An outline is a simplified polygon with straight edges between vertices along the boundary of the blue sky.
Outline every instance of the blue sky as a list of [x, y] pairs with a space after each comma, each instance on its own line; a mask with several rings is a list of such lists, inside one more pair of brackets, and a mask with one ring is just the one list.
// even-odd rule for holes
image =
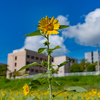
[[[18, 49], [25, 47], [33, 50], [36, 51], [39, 46], [42, 46], [41, 42], [39, 42], [37, 45], [35, 41], [40, 41], [44, 41], [44, 39], [40, 37], [41, 38], [23, 38], [24, 35], [32, 32], [36, 30], [35, 24], [36, 25], [38, 25], [38, 21], [43, 17], [45, 17], [45, 16], [58, 18], [60, 23], [65, 24], [69, 24], [70, 26], [69, 28], [61, 31], [60, 32], [57, 36], [54, 37], [57, 39], [51, 39], [52, 45], [55, 46], [54, 43], [61, 45], [62, 49], [54, 52], [56, 55], [54, 56], [58, 56], [65, 55], [71, 57], [76, 58], [80, 60], [84, 58], [84, 53], [86, 52], [95, 51], [98, 49], [92, 45], [96, 43], [100, 43], [100, 28], [99, 30], [100, 25], [99, 20], [100, 22], [100, 0], [48, 0], [50, 1], [44, 0], [37, 0], [39, 1], [33, 0], [0, 0], [0, 36], [1, 34], [0, 41], [0, 63], [7, 63], [7, 57], [8, 53], [12, 53], [13, 50]], [[32, 48], [27, 45], [33, 46], [31, 45], [35, 45]], [[61, 52], [63, 53], [58, 53]]]

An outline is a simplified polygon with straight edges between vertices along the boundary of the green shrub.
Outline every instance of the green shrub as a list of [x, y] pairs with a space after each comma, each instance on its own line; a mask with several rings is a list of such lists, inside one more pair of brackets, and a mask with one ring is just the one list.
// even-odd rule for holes
[[82, 72], [81, 68], [78, 63], [74, 63], [71, 67], [70, 65], [69, 71], [72, 72]]
[[87, 72], [94, 71], [96, 71], [95, 65], [96, 66], [95, 64], [90, 64], [87, 68]]

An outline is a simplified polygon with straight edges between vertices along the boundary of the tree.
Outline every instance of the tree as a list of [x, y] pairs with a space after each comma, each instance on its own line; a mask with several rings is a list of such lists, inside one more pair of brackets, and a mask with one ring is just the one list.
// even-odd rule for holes
[[2, 77], [6, 77], [7, 67], [7, 65], [5, 64], [0, 64], [0, 76]]
[[80, 66], [82, 71], [86, 71], [87, 70], [87, 66], [91, 65], [90, 64], [87, 60], [88, 59], [82, 59], [80, 64], [78, 65]]
[[82, 72], [81, 68], [78, 63], [74, 63], [71, 67], [70, 65], [69, 71], [72, 72]]
[[94, 63], [92, 64], [90, 64], [87, 68], [87, 72], [94, 71], [96, 71], [96, 67], [95, 69], [96, 64]]

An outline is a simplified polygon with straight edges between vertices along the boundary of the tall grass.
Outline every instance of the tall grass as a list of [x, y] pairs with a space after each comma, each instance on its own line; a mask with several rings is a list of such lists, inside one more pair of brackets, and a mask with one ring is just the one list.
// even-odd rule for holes
[[[54, 80], [58, 82], [60, 85], [60, 86], [53, 81], [52, 84], [54, 92], [55, 91], [61, 90], [69, 86], [80, 86], [86, 88], [87, 90], [96, 89], [100, 90], [100, 75], [94, 76], [95, 75], [91, 75], [87, 76], [73, 76], [59, 77], [54, 77]], [[33, 80], [31, 78], [21, 79], [12, 79], [0, 78], [0, 89], [5, 89], [18, 90], [22, 89], [23, 86], [26, 82], [27, 84], [31, 81]], [[41, 85], [39, 85], [36, 87], [34, 87], [34, 90], [38, 89], [42, 90], [46, 90], [46, 87], [48, 87], [48, 84], [45, 84], [45, 89], [42, 85], [42, 88]], [[41, 80], [40, 78], [39, 80]]]

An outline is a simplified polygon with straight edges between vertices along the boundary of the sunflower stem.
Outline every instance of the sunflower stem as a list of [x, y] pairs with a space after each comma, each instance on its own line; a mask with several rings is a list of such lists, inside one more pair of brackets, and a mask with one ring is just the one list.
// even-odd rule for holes
[[[51, 86], [52, 74], [50, 68], [50, 59], [51, 53], [49, 51], [49, 44], [47, 44], [48, 57], [48, 72], [49, 70], [48, 77], [49, 89], [49, 99], [52, 100], [53, 100], [52, 93], [52, 84]], [[49, 34], [47, 37], [47, 42], [49, 42]]]

